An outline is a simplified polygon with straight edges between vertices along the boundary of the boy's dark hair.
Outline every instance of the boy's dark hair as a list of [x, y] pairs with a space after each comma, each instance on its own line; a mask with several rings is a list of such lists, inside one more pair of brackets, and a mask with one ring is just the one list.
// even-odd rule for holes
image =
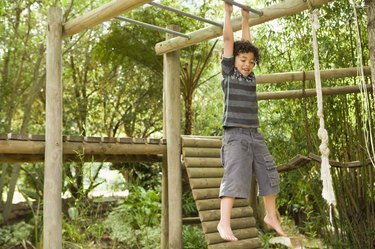
[[255, 60], [257, 65], [259, 65], [260, 58], [259, 49], [249, 41], [247, 40], [242, 40], [238, 41], [235, 41], [234, 44], [234, 48], [233, 53], [234, 57], [235, 57], [241, 53], [253, 52]]

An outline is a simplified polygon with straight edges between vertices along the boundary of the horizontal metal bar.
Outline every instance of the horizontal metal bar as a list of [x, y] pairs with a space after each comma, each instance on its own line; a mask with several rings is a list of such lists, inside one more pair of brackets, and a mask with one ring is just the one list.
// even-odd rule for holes
[[124, 17], [118, 17], [120, 16], [114, 18], [116, 19], [128, 22], [134, 24], [140, 25], [145, 27], [159, 31], [160, 31], [176, 35], [189, 39], [190, 39], [190, 36], [176, 31], [164, 28], [150, 24]]
[[262, 11], [256, 10], [250, 7], [237, 2], [232, 0], [222, 0], [228, 3], [236, 6], [240, 8], [254, 13], [259, 15], [260, 16], [264, 15]]
[[223, 27], [223, 25], [221, 24], [207, 19], [193, 15], [189, 13], [184, 12], [180, 10], [167, 6], [154, 2], [147, 3], [152, 6], [156, 7], [180, 14], [181, 15], [186, 16], [192, 18], [196, 20], [205, 22], [219, 27]]

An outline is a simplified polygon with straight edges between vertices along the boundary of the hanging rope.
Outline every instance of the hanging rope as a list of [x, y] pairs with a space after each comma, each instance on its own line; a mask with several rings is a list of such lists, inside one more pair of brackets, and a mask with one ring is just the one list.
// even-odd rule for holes
[[357, 53], [358, 72], [357, 73], [360, 77], [359, 88], [361, 92], [362, 99], [363, 115], [363, 124], [364, 136], [367, 152], [371, 162], [374, 167], [375, 165], [375, 148], [374, 141], [372, 133], [372, 126], [370, 106], [370, 102], [366, 85], [365, 80], [363, 64], [362, 51], [362, 47], [360, 34], [357, 14], [355, 1], [353, 0], [351, 2], [353, 10], [354, 16], [354, 21], [356, 25], [356, 31]]
[[319, 119], [320, 127], [318, 131], [318, 135], [321, 140], [321, 145], [320, 143], [319, 149], [321, 153], [321, 178], [323, 187], [322, 194], [323, 197], [330, 206], [330, 219], [331, 223], [333, 222], [332, 211], [333, 206], [336, 202], [332, 184], [332, 178], [330, 172], [329, 155], [328, 140], [328, 133], [326, 129], [324, 124], [323, 105], [322, 88], [321, 83], [318, 50], [317, 36], [316, 33], [320, 26], [318, 16], [318, 10], [312, 10], [312, 6], [309, 0], [306, 2], [308, 2], [311, 12], [312, 29], [313, 43], [314, 61], [315, 77], [318, 109], [317, 114]]

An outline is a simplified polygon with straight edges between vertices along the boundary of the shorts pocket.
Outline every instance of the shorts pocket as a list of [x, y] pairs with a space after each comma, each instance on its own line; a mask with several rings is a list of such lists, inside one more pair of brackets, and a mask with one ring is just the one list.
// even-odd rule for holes
[[267, 170], [270, 170], [275, 169], [275, 165], [272, 155], [266, 154], [268, 155], [264, 155], [264, 158], [263, 156], [266, 166]]
[[275, 163], [273, 159], [272, 155], [266, 154], [268, 155], [264, 155], [265, 164], [266, 164], [267, 173], [270, 183], [271, 186], [274, 187], [279, 185], [279, 175], [276, 168]]
[[273, 172], [268, 172], [268, 175], [270, 183], [271, 186], [274, 187], [279, 185], [279, 176], [277, 170], [276, 172], [276, 167], [275, 170], [271, 171]]

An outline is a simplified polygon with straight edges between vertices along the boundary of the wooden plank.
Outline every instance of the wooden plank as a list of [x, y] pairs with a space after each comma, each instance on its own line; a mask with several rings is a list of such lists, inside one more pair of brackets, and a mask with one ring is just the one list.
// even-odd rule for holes
[[184, 157], [183, 162], [184, 160], [184, 165], [189, 168], [190, 167], [218, 167], [222, 168], [222, 163], [220, 158], [214, 158], [196, 157]]
[[[362, 167], [368, 164], [364, 163], [366, 164], [360, 162], [360, 161], [347, 162], [341, 163], [343, 162], [334, 161], [330, 160], [329, 162], [332, 167], [345, 168], [353, 168]], [[321, 157], [315, 154], [311, 153], [309, 153], [309, 157], [313, 160], [317, 162], [321, 163]]]
[[151, 144], [158, 144], [162, 143], [162, 140], [160, 139], [151, 138], [147, 138], [147, 142]]
[[182, 146], [185, 147], [191, 147], [210, 148], [220, 148], [222, 144], [222, 143], [221, 139], [215, 138], [200, 138], [186, 137], [182, 137]]
[[111, 19], [127, 11], [129, 11], [152, 1], [153, 0], [114, 0], [106, 4], [105, 4], [98, 8], [90, 11], [83, 15], [65, 23], [64, 28], [64, 37], [71, 36], [75, 34], [85, 30], [93, 27], [98, 24]]
[[147, 144], [148, 142], [147, 138], [133, 138], [133, 143], [140, 144]]
[[193, 196], [195, 200], [209, 199], [218, 198], [219, 196], [219, 187], [215, 187], [213, 188], [196, 189], [192, 189]]
[[294, 170], [298, 168], [302, 167], [310, 162], [311, 160], [310, 158], [300, 155], [296, 155], [295, 157], [285, 164], [284, 164], [277, 166], [278, 173], [279, 172], [285, 172]]
[[[240, 240], [250, 239], [253, 238], [257, 238], [258, 236], [258, 232], [257, 228], [253, 227], [251, 228], [239, 229], [233, 230], [234, 235]], [[221, 243], [226, 242], [221, 238], [219, 233], [217, 232], [213, 232], [215, 233], [207, 233], [205, 236], [206, 239], [209, 245]]]
[[45, 135], [32, 135], [30, 139], [30, 140], [35, 141], [45, 141]]
[[219, 178], [200, 178], [190, 179], [190, 185], [192, 189], [212, 188], [217, 188], [220, 186], [222, 178], [221, 177]]
[[[166, 53], [212, 39], [221, 36], [223, 31], [221, 27], [211, 26], [186, 34], [190, 36], [190, 40], [182, 37], [177, 37], [170, 40], [161, 42], [156, 44], [155, 49], [156, 53], [160, 55]], [[260, 10], [264, 13], [262, 16], [258, 16], [252, 13], [250, 15], [249, 25], [252, 26], [261, 24], [278, 18], [296, 14], [308, 9], [309, 8], [308, 4], [306, 0], [286, 0], [281, 2], [267, 7]], [[242, 19], [241, 17], [237, 17], [232, 19], [232, 25], [233, 31], [237, 31], [241, 29]], [[328, 3], [334, 0], [310, 0], [312, 6], [316, 7]]]
[[88, 143], [100, 143], [102, 139], [100, 138], [102, 137], [95, 137], [87, 136], [89, 137], [85, 136], [83, 140]]
[[211, 158], [214, 157], [219, 158], [220, 156], [220, 148], [198, 148], [188, 147], [184, 147], [183, 150], [183, 156], [186, 157], [207, 157]]
[[0, 140], [8, 140], [8, 135], [6, 134], [0, 134]]
[[222, 168], [188, 168], [187, 171], [189, 178], [214, 178], [223, 177], [224, 171], [224, 169]]
[[[256, 225], [256, 219], [253, 217], [247, 217], [245, 218], [237, 218], [231, 219], [231, 226], [233, 230], [238, 229], [242, 229], [255, 227]], [[202, 226], [204, 233], [212, 233], [217, 232], [217, 226], [219, 222], [217, 219], [216, 221], [214, 221], [202, 222]]]
[[[205, 222], [210, 221], [216, 221], [220, 220], [220, 210], [216, 209], [214, 210], [204, 210], [199, 212], [200, 217], [201, 221]], [[253, 215], [253, 209], [249, 206], [247, 207], [234, 207], [232, 210], [231, 219], [235, 218], [252, 217]]]
[[[212, 210], [219, 209], [220, 209], [220, 199], [218, 198], [216, 199], [198, 200], [196, 202], [197, 207], [198, 211]], [[248, 207], [249, 205], [249, 200], [247, 199], [236, 199], [234, 202], [233, 208], [234, 207]]]
[[249, 239], [241, 240], [236, 241], [228, 242], [217, 244], [210, 245], [209, 244], [208, 249], [256, 249], [261, 248], [261, 240], [258, 238], [253, 238]]

